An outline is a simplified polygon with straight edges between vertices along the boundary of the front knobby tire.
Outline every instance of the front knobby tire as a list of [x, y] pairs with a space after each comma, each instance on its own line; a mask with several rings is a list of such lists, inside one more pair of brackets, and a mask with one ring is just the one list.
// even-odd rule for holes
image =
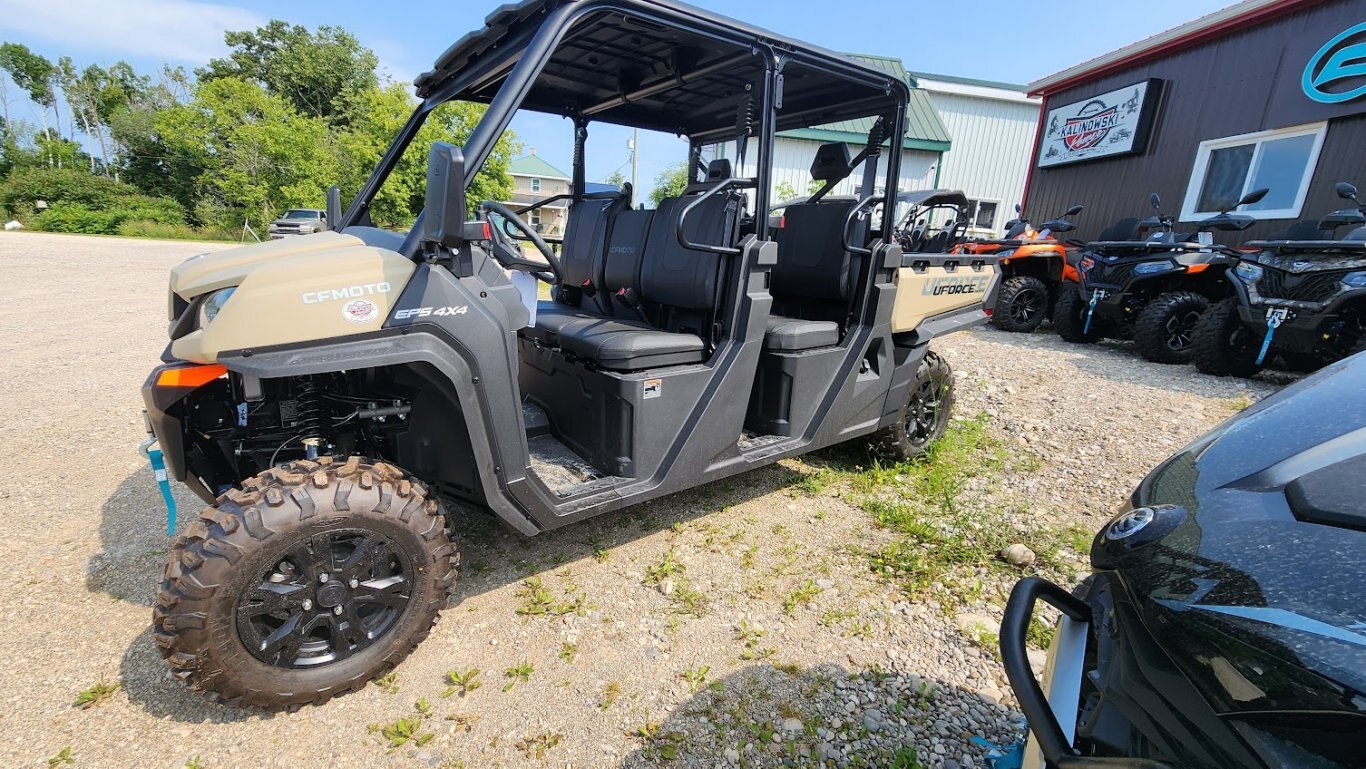
[[1085, 326], [1086, 316], [1089, 307], [1081, 298], [1080, 291], [1076, 284], [1064, 283], [1056, 305], [1054, 316], [1054, 326], [1059, 336], [1065, 341], [1077, 344], [1090, 344], [1098, 340], [1101, 336], [1099, 332], [1100, 322], [1094, 318], [1088, 331]]
[[1039, 278], [1032, 276], [1017, 275], [1004, 281], [998, 294], [992, 317], [992, 323], [998, 328], [1004, 331], [1022, 333], [1032, 332], [1039, 327], [1049, 312], [1050, 294], [1047, 284]]
[[459, 552], [448, 536], [441, 508], [420, 484], [392, 465], [351, 456], [340, 464], [329, 459], [293, 461], [261, 473], [220, 497], [173, 545], [154, 614], [155, 641], [177, 677], [226, 705], [290, 709], [359, 689], [406, 657], [428, 634], [455, 583]]
[[1257, 374], [1263, 367], [1255, 362], [1261, 341], [1239, 317], [1239, 298], [1229, 297], [1214, 304], [1202, 317], [1192, 333], [1191, 356], [1192, 361], [1200, 372], [1216, 376], [1233, 376], [1249, 378]]
[[869, 437], [870, 452], [880, 459], [896, 462], [914, 460], [925, 456], [933, 443], [941, 438], [946, 431], [954, 401], [954, 378], [949, 364], [932, 351], [927, 351], [918, 368], [916, 376], [893, 424], [881, 429]]
[[1147, 305], [1136, 320], [1134, 328], [1134, 339], [1137, 350], [1146, 359], [1153, 362], [1168, 364], [1184, 364], [1190, 362], [1192, 355], [1191, 349], [1193, 332], [1203, 314], [1209, 309], [1210, 303], [1203, 295], [1192, 292], [1173, 292], [1161, 295]]

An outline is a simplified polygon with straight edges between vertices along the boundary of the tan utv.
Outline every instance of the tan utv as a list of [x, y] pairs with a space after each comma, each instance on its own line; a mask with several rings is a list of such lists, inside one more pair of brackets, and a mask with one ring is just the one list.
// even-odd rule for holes
[[[944, 431], [953, 399], [951, 371], [928, 347], [933, 337], [980, 323], [997, 278], [995, 262], [965, 255], [902, 253], [882, 190], [897, 191], [909, 89], [900, 79], [831, 52], [666, 0], [529, 0], [494, 11], [484, 28], [462, 38], [415, 82], [421, 103], [344, 213], [335, 188], [328, 203], [333, 230], [191, 258], [172, 271], [170, 344], [144, 388], [147, 412], [170, 473], [209, 504], [174, 543], [154, 616], [156, 642], [178, 677], [234, 706], [293, 707], [354, 690], [395, 665], [427, 635], [456, 579], [458, 552], [449, 530], [454, 517], [486, 511], [529, 536], [845, 441], [867, 440], [879, 456], [901, 461], [919, 456]], [[528, 210], [466, 199], [467, 189], [518, 109], [566, 116], [573, 126], [574, 163], [565, 236], [552, 244], [526, 223]], [[586, 195], [583, 147], [596, 121], [680, 134], [689, 141], [687, 188], [649, 210], [635, 207], [631, 189]], [[773, 189], [775, 132], [834, 123], [866, 129], [866, 146], [824, 145], [810, 168], [821, 191], [768, 217]], [[405, 150], [428, 154], [425, 207], [406, 234], [374, 227], [370, 206]], [[453, 99], [488, 105], [464, 146], [409, 147], [432, 110]], [[551, 284], [552, 300], [536, 301], [537, 280]]]

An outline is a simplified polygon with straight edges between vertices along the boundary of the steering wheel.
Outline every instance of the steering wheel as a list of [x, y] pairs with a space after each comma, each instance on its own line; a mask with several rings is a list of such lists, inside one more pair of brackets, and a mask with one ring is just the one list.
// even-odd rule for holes
[[[552, 285], [562, 281], [562, 268], [558, 257], [533, 228], [507, 207], [495, 201], [484, 200], [479, 207], [492, 235], [490, 243], [491, 254], [498, 263], [506, 268], [530, 273], [539, 279]], [[504, 227], [508, 225], [514, 227], [530, 241], [545, 259], [546, 265], [527, 259]], [[488, 214], [496, 214], [504, 220], [501, 224], [495, 224]], [[551, 275], [545, 273], [548, 264]]]

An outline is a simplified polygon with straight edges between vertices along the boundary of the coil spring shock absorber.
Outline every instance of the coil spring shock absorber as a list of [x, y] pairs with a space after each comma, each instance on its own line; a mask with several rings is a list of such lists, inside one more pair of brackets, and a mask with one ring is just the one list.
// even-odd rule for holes
[[298, 405], [297, 418], [297, 426], [300, 432], [307, 459], [317, 459], [323, 440], [322, 433], [327, 415], [326, 405], [321, 395], [322, 387], [314, 377], [302, 377], [296, 386], [296, 400]]

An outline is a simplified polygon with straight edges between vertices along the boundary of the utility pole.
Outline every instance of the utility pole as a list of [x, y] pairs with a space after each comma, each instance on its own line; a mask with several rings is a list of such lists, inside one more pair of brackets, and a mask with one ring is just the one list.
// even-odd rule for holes
[[638, 129], [633, 129], [632, 137], [630, 141], [631, 159], [632, 168], [631, 173], [631, 180], [632, 188], [638, 196], [639, 192], [638, 179]]

